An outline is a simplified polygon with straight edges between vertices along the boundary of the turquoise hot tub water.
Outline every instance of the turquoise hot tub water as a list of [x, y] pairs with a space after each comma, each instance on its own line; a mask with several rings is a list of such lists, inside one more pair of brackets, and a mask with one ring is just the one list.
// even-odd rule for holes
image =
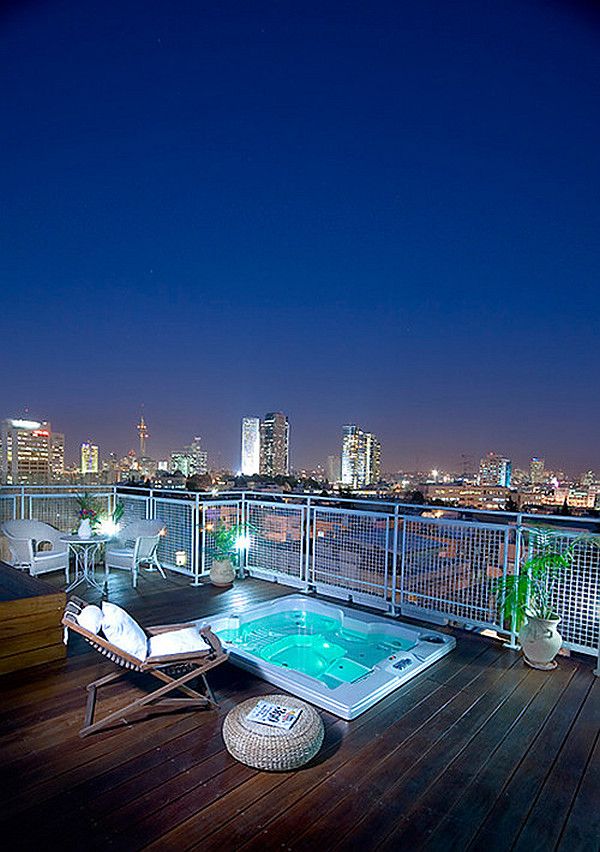
[[450, 635], [299, 594], [292, 594], [267, 603], [254, 605], [243, 611], [234, 611], [210, 620], [213, 629], [229, 652], [231, 662], [301, 698], [346, 719], [352, 719], [426, 669], [455, 647], [455, 639]]
[[392, 654], [415, 647], [415, 641], [403, 639], [391, 639], [388, 635], [375, 633], [366, 635], [346, 628], [336, 619], [305, 610], [292, 610], [250, 620], [233, 629], [220, 631], [221, 639], [237, 648], [246, 650], [265, 661], [281, 667], [297, 671], [318, 679], [333, 689], [341, 682], [352, 683], [370, 673], [374, 666], [386, 659]]

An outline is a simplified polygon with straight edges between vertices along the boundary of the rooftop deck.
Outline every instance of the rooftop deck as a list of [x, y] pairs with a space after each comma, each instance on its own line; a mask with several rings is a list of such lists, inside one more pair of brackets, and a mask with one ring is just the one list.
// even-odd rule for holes
[[[47, 849], [59, 846], [95, 850], [249, 850], [282, 849], [529, 850], [598, 850], [600, 846], [600, 679], [593, 675], [594, 661], [588, 657], [561, 657], [557, 671], [549, 674], [527, 669], [519, 655], [476, 633], [456, 630], [457, 647], [450, 655], [351, 723], [321, 711], [327, 734], [321, 751], [311, 763], [294, 773], [269, 773], [253, 770], [235, 761], [226, 751], [219, 731], [229, 709], [248, 697], [280, 690], [227, 663], [208, 675], [220, 705], [219, 711], [179, 712], [147, 716], [81, 740], [76, 736], [83, 720], [86, 683], [112, 670], [112, 665], [72, 634], [66, 659], [1, 677], [0, 740], [2, 791], [2, 835], [9, 849]], [[251, 602], [266, 600], [295, 590], [254, 579], [241, 581], [228, 591], [206, 585], [193, 589], [187, 579], [170, 574], [166, 582], [154, 574], [142, 577], [137, 591], [131, 588], [129, 575], [111, 574], [109, 596], [146, 625], [206, 616]], [[136, 678], [109, 688], [99, 712], [122, 705], [126, 693], [136, 697]], [[77, 594], [99, 603], [97, 591], [80, 586]], [[43, 579], [59, 587], [60, 575]]]

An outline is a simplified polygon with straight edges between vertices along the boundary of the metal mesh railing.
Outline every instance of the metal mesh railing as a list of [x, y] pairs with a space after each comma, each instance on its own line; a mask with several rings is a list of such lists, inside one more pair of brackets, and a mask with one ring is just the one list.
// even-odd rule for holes
[[392, 564], [392, 551], [394, 536], [394, 516], [353, 512], [340, 509], [314, 508], [312, 515], [312, 560], [310, 580], [316, 587], [323, 586], [333, 589], [343, 590], [345, 596], [349, 595], [373, 598], [376, 605], [386, 605]]
[[295, 585], [304, 583], [305, 508], [301, 506], [293, 505], [280, 506], [269, 503], [254, 502], [247, 504], [247, 518], [251, 543], [247, 555], [247, 568], [258, 574], [267, 575]]
[[[18, 496], [13, 494], [2, 494], [0, 497], [0, 524], [13, 519], [17, 516], [17, 504]], [[0, 540], [0, 560], [10, 562], [11, 556], [7, 541], [5, 537], [1, 535]]]
[[[29, 518], [38, 520], [49, 524], [64, 533], [71, 533], [77, 530], [80, 522], [78, 515], [79, 507], [77, 500], [78, 493], [52, 494], [28, 494], [25, 499], [28, 506], [28, 514]], [[94, 492], [92, 496], [95, 504], [100, 512], [108, 516], [111, 509], [111, 492]]]
[[493, 587], [495, 583], [506, 571], [509, 546], [509, 528], [489, 525], [479, 525], [429, 519], [404, 518], [401, 532], [402, 550], [402, 569], [396, 591], [396, 602], [402, 607], [414, 607], [473, 624], [500, 628]]
[[215, 535], [220, 525], [224, 525], [228, 530], [242, 521], [241, 508], [241, 500], [233, 501], [212, 501], [201, 504], [201, 514], [200, 521], [202, 561], [201, 568], [202, 574], [210, 571], [216, 556]]
[[158, 554], [159, 561], [165, 566], [181, 573], [191, 575], [195, 574], [197, 563], [197, 553], [194, 544], [195, 536], [194, 532], [196, 507], [194, 502], [155, 497], [153, 500], [154, 518], [164, 523], [166, 530], [166, 535], [160, 539]]
[[120, 523], [121, 527], [131, 523], [149, 518], [149, 509], [150, 499], [149, 495], [136, 495], [119, 493], [117, 499], [123, 504], [123, 514]]

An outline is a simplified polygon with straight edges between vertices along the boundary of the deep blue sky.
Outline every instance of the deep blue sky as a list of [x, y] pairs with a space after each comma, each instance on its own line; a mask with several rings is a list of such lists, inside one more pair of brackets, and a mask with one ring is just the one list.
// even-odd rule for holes
[[142, 402], [150, 429], [149, 452], [156, 458], [202, 434], [213, 463], [238, 466], [240, 417], [282, 409], [291, 419], [293, 465], [310, 466], [339, 451], [342, 424], [353, 421], [381, 437], [384, 470], [436, 466], [461, 470], [462, 453], [478, 458], [490, 449], [509, 455], [521, 466], [534, 454], [572, 473], [600, 467], [599, 323], [600, 303], [600, 22], [588, 4], [555, 0], [300, 2], [119, 0], [43, 0], [10, 4], [0, 18], [1, 101], [0, 248], [2, 378], [0, 418], [28, 412], [66, 433], [68, 456], [87, 438], [121, 454], [134, 447]]

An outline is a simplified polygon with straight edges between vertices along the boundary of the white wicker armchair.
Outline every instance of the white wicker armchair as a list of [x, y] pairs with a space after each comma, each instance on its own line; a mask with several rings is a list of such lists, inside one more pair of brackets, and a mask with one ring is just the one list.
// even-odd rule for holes
[[17, 520], [5, 521], [0, 528], [7, 540], [11, 555], [11, 564], [15, 567], [28, 570], [32, 576], [56, 570], [63, 570], [68, 583], [69, 557], [68, 543], [60, 540], [61, 533], [53, 527], [43, 522], [34, 520]]
[[158, 570], [165, 579], [165, 574], [158, 560], [157, 551], [160, 537], [164, 530], [164, 525], [161, 521], [141, 520], [132, 523], [122, 529], [116, 538], [112, 539], [106, 546], [105, 561], [106, 572], [113, 568], [131, 571], [133, 588], [137, 586], [138, 567], [143, 563]]

